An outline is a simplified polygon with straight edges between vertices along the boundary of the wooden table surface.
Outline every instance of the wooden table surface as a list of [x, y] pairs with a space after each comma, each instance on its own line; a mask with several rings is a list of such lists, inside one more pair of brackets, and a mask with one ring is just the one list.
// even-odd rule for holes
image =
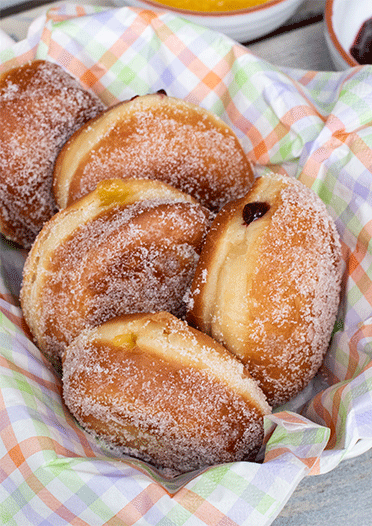
[[[273, 526], [372, 526], [372, 448], [357, 457], [342, 461], [338, 467], [326, 474], [305, 478], [299, 485], [277, 518], [272, 522]], [[335, 69], [330, 57], [323, 34], [324, 25], [323, 18], [325, 0], [306, 0], [294, 16], [284, 27], [262, 39], [246, 44], [249, 49], [258, 56], [279, 66], [324, 71], [330, 71]], [[31, 23], [35, 18], [45, 11], [49, 4], [42, 0], [20, 4], [20, 0], [4, 0], [6, 6], [12, 1], [15, 5], [1, 9], [0, 29], [17, 41], [24, 38]], [[114, 6], [113, 2], [106, 0], [85, 0], [84, 3]], [[77, 3], [83, 3], [83, 0], [68, 0]], [[53, 2], [54, 5], [63, 2]]]

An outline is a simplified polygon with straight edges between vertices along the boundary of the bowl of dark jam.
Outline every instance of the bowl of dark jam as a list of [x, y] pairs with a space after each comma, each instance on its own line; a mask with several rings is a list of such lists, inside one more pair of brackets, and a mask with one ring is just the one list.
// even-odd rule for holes
[[325, 10], [325, 36], [332, 60], [337, 70], [343, 70], [356, 66], [372, 64], [372, 0], [327, 0]]

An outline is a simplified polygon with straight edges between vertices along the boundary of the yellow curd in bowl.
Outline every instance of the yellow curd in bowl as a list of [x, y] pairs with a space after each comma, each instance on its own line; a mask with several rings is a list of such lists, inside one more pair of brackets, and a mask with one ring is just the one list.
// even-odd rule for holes
[[158, 2], [154, 1], [164, 6], [186, 10], [204, 12], [224, 12], [245, 9], [265, 4], [270, 2], [273, 0], [200, 0], [158, 0]]

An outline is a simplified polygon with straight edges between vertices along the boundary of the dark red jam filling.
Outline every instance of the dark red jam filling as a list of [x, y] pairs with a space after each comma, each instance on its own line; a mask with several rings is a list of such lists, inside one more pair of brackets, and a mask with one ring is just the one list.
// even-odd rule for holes
[[[167, 94], [165, 90], [163, 89], [159, 89], [156, 93], [162, 96], [167, 96]], [[129, 99], [128, 100], [128, 101], [132, 101], [135, 100], [135, 99], [140, 97], [140, 95], [135, 95]]]
[[372, 17], [364, 22], [358, 33], [354, 42], [350, 49], [350, 53], [356, 61], [360, 64], [372, 64]]
[[245, 224], [248, 225], [254, 221], [260, 218], [266, 214], [270, 208], [269, 204], [265, 202], [253, 202], [245, 205], [243, 209], [243, 219]]

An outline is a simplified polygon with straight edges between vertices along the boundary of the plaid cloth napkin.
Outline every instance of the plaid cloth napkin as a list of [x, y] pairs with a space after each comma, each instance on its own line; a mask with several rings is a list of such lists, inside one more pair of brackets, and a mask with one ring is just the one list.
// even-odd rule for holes
[[67, 4], [50, 10], [39, 26], [27, 39], [0, 52], [0, 70], [37, 57], [60, 63], [86, 86], [93, 89], [107, 104], [164, 88], [170, 95], [198, 103], [222, 117], [236, 131], [259, 174], [268, 169], [299, 178], [319, 194], [334, 219], [342, 239], [345, 273], [342, 301], [332, 343], [320, 373], [298, 397], [265, 420], [266, 442], [261, 463], [240, 462], [212, 467], [203, 472], [188, 474], [171, 482], [163, 479], [149, 465], [129, 459], [120, 459], [79, 428], [62, 403], [60, 381], [31, 341], [19, 308], [18, 296], [25, 253], [1, 238], [0, 245], [0, 524], [21, 526], [31, 524], [89, 526], [110, 525], [181, 526], [266, 526], [271, 524], [303, 477], [327, 472], [337, 466], [343, 458], [361, 453], [372, 446], [372, 280], [372, 192], [372, 67], [364, 66], [339, 73], [281, 69], [253, 56], [249, 50], [226, 37], [168, 13], [127, 8], [107, 9]]

